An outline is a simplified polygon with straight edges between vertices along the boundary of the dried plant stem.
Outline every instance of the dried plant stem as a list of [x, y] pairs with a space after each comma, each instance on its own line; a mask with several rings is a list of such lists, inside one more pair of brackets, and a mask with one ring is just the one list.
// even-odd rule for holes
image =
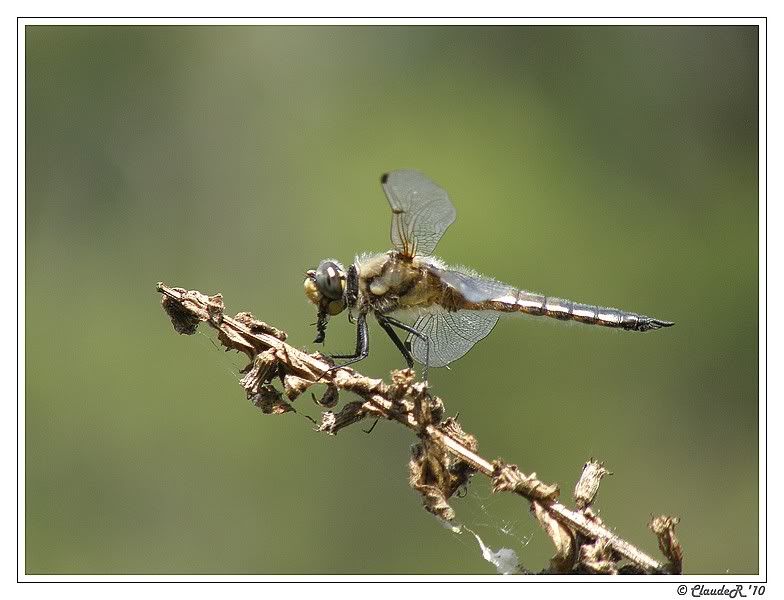
[[[218, 338], [225, 347], [243, 352], [251, 359], [242, 382], [249, 399], [266, 413], [277, 414], [295, 410], [290, 403], [316, 383], [328, 386], [318, 403], [330, 408], [337, 404], [339, 390], [350, 391], [363, 400], [349, 402], [337, 413], [326, 411], [316, 429], [333, 435], [343, 428], [369, 417], [383, 418], [398, 422], [416, 432], [420, 440], [410, 464], [411, 485], [422, 494], [425, 509], [450, 522], [455, 515], [447, 501], [476, 471], [490, 477], [494, 491], [511, 491], [528, 500], [535, 515], [556, 546], [556, 553], [547, 572], [618, 573], [680, 573], [683, 552], [673, 532], [677, 519], [659, 516], [650, 523], [669, 562], [660, 563], [608, 529], [590, 508], [601, 478], [607, 471], [598, 463], [588, 462], [577, 488], [590, 491], [576, 495], [579, 510], [571, 510], [558, 501], [559, 488], [539, 481], [534, 473], [526, 476], [514, 465], [498, 460], [488, 461], [477, 453], [477, 441], [452, 418], [442, 420], [444, 409], [441, 400], [431, 396], [425, 383], [415, 382], [412, 370], [394, 371], [391, 384], [364, 376], [349, 368], [335, 368], [328, 358], [318, 353], [310, 354], [288, 345], [285, 333], [254, 318], [247, 312], [233, 318], [225, 316], [221, 294], [209, 297], [199, 292], [167, 287], [159, 282], [156, 290], [163, 295], [162, 304], [179, 333], [192, 334], [200, 322], [206, 322], [218, 331]], [[283, 394], [271, 384], [274, 380], [282, 382]]]

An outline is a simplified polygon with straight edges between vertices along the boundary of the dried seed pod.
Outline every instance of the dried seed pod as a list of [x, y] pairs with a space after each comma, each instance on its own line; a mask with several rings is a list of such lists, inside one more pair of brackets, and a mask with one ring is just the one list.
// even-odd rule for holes
[[283, 399], [282, 395], [277, 389], [270, 385], [262, 385], [257, 393], [253, 395], [249, 398], [253, 405], [261, 409], [264, 414], [283, 414], [287, 412], [294, 411], [293, 407]]
[[662, 552], [669, 561], [669, 571], [674, 574], [682, 574], [683, 549], [675, 535], [675, 527], [679, 521], [678, 517], [673, 517], [662, 515], [652, 519], [648, 526], [658, 538], [659, 547]]
[[576, 556], [574, 538], [572, 532], [564, 525], [558, 521], [538, 502], [535, 501], [531, 503], [531, 508], [540, 524], [551, 539], [556, 549], [556, 553], [551, 559], [550, 564], [550, 568], [553, 573], [568, 573], [574, 567]]
[[249, 396], [258, 393], [260, 385], [269, 383], [276, 373], [278, 365], [278, 361], [274, 351], [270, 349], [258, 354], [250, 364], [246, 368], [246, 374], [241, 380], [241, 384], [245, 389]]
[[291, 402], [298, 397], [315, 382], [292, 375], [286, 375], [284, 378], [284, 390], [287, 397]]
[[576, 485], [573, 493], [573, 497], [577, 506], [580, 510], [584, 510], [592, 504], [596, 496], [601, 480], [605, 475], [612, 474], [605, 468], [603, 463], [598, 462], [591, 458], [583, 467], [582, 473]]

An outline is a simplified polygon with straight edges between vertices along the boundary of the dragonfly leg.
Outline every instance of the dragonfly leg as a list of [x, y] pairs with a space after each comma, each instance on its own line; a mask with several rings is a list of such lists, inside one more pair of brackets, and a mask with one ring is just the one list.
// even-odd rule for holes
[[[428, 337], [416, 329], [398, 320], [388, 316], [382, 318], [384, 318], [389, 325], [393, 325], [408, 333], [412, 336], [417, 337], [424, 342], [426, 347], [425, 358], [425, 362], [423, 366], [423, 379], [426, 383], [428, 380], [429, 357], [430, 341]], [[407, 341], [404, 354], [407, 358], [407, 362], [411, 356], [410, 349], [410, 336], [408, 341]], [[413, 364], [409, 364], [410, 369]]]
[[365, 359], [369, 353], [369, 341], [368, 330], [365, 313], [360, 313], [356, 319], [357, 331], [357, 336], [355, 353], [350, 355], [332, 355], [332, 358], [343, 359], [348, 359], [342, 365], [334, 366], [331, 370], [347, 366]]
[[388, 317], [377, 315], [377, 319], [380, 325], [384, 330], [404, 357], [405, 360], [409, 369], [413, 369], [414, 365], [413, 358], [409, 350], [401, 340], [391, 325]]
[[365, 430], [363, 430], [364, 433], [369, 434], [373, 431], [379, 420], [377, 417], [369, 429]]

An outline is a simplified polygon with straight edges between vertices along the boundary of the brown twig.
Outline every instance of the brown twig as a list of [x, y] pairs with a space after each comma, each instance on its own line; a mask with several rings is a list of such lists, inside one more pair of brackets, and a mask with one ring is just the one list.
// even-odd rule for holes
[[[575, 489], [576, 511], [558, 501], [558, 486], [545, 484], [533, 473], [526, 475], [516, 466], [499, 460], [489, 461], [477, 454], [477, 441], [452, 418], [443, 419], [444, 409], [441, 399], [431, 396], [425, 383], [415, 382], [412, 370], [393, 371], [391, 384], [366, 377], [349, 368], [335, 369], [329, 358], [317, 353], [309, 354], [285, 343], [285, 333], [258, 320], [248, 313], [240, 313], [233, 318], [225, 316], [222, 295], [206, 296], [200, 292], [168, 287], [159, 282], [156, 289], [163, 295], [162, 304], [178, 333], [193, 334], [201, 321], [217, 329], [220, 342], [227, 348], [245, 353], [250, 359], [241, 382], [251, 402], [269, 415], [295, 411], [291, 402], [316, 383], [326, 384], [327, 390], [317, 402], [327, 408], [336, 406], [340, 390], [352, 392], [362, 400], [349, 402], [338, 412], [326, 411], [316, 429], [334, 436], [342, 429], [369, 417], [395, 421], [415, 431], [420, 439], [409, 464], [411, 486], [422, 494], [425, 508], [446, 521], [453, 521], [454, 512], [447, 502], [477, 472], [490, 477], [494, 492], [507, 491], [515, 493], [530, 501], [531, 509], [557, 548], [547, 573], [623, 573], [656, 574], [681, 572], [682, 549], [673, 531], [678, 519], [664, 516], [654, 518], [649, 526], [656, 534], [667, 564], [657, 561], [611, 531], [590, 508], [602, 477], [608, 473], [602, 464], [592, 460], [586, 465]], [[281, 382], [283, 394], [272, 384], [276, 379]]]

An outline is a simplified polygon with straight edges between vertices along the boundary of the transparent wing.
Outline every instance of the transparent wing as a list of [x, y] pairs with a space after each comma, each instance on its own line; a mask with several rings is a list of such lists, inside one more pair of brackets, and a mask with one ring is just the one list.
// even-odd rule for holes
[[[416, 321], [414, 328], [429, 339], [429, 367], [443, 367], [465, 355], [475, 344], [490, 333], [498, 320], [498, 315], [494, 312], [463, 310], [451, 313], [439, 308], [435, 311], [422, 316]], [[424, 340], [410, 333], [407, 339], [413, 356], [421, 365], [426, 363], [427, 344]]]
[[431, 254], [445, 231], [455, 219], [456, 212], [445, 191], [421, 173], [411, 170], [398, 170], [383, 175], [381, 179], [382, 187], [387, 197], [392, 210], [391, 241], [397, 250], [409, 256], [417, 255], [426, 256]]
[[509, 296], [514, 297], [518, 292], [517, 288], [495, 280], [481, 276], [466, 269], [457, 268], [441, 269], [430, 265], [429, 269], [433, 272], [445, 283], [459, 292], [468, 302], [482, 302]]

